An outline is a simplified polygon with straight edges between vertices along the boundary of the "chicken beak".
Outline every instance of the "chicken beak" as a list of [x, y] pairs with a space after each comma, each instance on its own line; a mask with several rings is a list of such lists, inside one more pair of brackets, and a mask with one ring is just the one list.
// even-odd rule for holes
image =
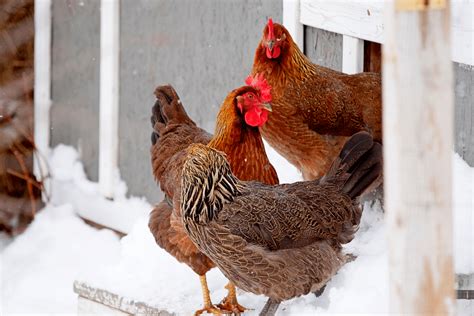
[[267, 42], [267, 46], [270, 50], [271, 51], [272, 51], [275, 43], [275, 42], [272, 38], [272, 40], [268, 40]]
[[270, 112], [272, 112], [272, 108], [270, 103], [262, 103], [264, 109], [265, 109]]

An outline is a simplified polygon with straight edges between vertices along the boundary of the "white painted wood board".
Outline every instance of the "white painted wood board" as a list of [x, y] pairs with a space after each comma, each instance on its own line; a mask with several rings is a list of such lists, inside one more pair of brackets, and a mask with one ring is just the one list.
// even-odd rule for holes
[[[386, 0], [374, 0], [370, 1], [364, 0], [336, 0], [332, 1], [324, 0], [300, 0], [300, 21], [302, 24], [374, 42], [384, 43], [385, 33], [385, 22], [384, 17]], [[470, 65], [474, 65], [474, 0], [456, 0], [451, 2], [451, 36], [452, 48], [451, 52], [453, 61]]]

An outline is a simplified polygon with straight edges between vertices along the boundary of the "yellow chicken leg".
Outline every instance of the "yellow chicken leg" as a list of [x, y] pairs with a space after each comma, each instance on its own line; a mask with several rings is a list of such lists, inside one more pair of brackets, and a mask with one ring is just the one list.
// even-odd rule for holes
[[231, 314], [232, 312], [213, 305], [211, 301], [210, 294], [207, 283], [207, 280], [205, 275], [206, 274], [198, 276], [200, 277], [201, 286], [203, 295], [204, 307], [200, 309], [195, 312], [194, 316], [196, 316], [200, 315], [205, 312], [211, 314], [218, 315], [227, 314]]
[[236, 292], [236, 288], [234, 284], [230, 281], [225, 287], [228, 291], [228, 295], [225, 297], [221, 303], [217, 305], [221, 309], [230, 311], [231, 313], [235, 315], [239, 315], [248, 309], [242, 306], [238, 303]]

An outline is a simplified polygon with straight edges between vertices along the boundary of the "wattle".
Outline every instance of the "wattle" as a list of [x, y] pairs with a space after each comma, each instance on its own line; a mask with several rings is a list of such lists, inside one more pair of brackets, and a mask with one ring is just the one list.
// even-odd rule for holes
[[268, 48], [266, 48], [266, 54], [267, 58], [271, 59], [279, 57], [280, 53], [280, 47], [278, 46], [275, 46], [272, 51]]
[[264, 110], [258, 109], [254, 109], [256, 110], [252, 110], [245, 113], [245, 120], [248, 125], [255, 127], [259, 127], [261, 126], [267, 121], [268, 117], [268, 112]]

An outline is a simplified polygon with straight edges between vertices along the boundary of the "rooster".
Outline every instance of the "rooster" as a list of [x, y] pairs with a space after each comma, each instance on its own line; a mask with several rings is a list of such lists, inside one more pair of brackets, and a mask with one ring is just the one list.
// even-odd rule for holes
[[324, 174], [348, 137], [359, 131], [369, 131], [377, 142], [382, 140], [381, 95], [381, 75], [376, 73], [364, 73], [349, 75], [313, 64], [300, 50], [285, 27], [269, 20], [263, 32], [263, 36], [256, 50], [252, 72], [254, 79], [258, 74], [264, 77], [272, 88], [272, 104], [273, 110], [267, 122], [260, 130], [264, 139], [292, 164], [300, 170], [305, 180], [316, 179]]
[[272, 186], [253, 181], [248, 182], [239, 180], [233, 173], [224, 153], [200, 144], [193, 144], [186, 150], [187, 156], [182, 172], [181, 195], [181, 210], [186, 231], [201, 251], [211, 258], [229, 280], [245, 291], [268, 296], [270, 300], [264, 309], [276, 311], [279, 302], [322, 289], [327, 282], [351, 256], [342, 254], [340, 246], [352, 240], [359, 224], [362, 212], [358, 200], [361, 195], [377, 183], [382, 171], [382, 148], [367, 132], [359, 132], [349, 139], [323, 179]]
[[165, 196], [165, 200], [156, 206], [150, 216], [149, 227], [157, 243], [177, 259], [191, 267], [200, 277], [204, 301], [204, 307], [195, 313], [200, 314], [205, 311], [216, 314], [227, 313], [239, 314], [246, 309], [238, 304], [234, 285], [230, 283], [226, 286], [229, 293], [222, 303], [216, 306], [211, 301], [205, 275], [215, 265], [207, 256], [200, 252], [189, 238], [182, 224], [180, 205], [180, 179], [186, 148], [193, 143], [205, 144], [226, 153], [233, 171], [241, 180], [255, 180], [269, 184], [278, 184], [278, 178], [275, 170], [268, 160], [258, 128], [266, 122], [271, 107], [269, 103], [271, 98], [268, 85], [257, 80], [258, 89], [251, 86], [244, 86], [230, 92], [222, 104], [217, 117], [215, 133], [213, 137], [195, 124], [186, 113], [177, 94], [171, 86], [164, 86], [156, 89], [157, 102], [153, 108], [152, 123], [153, 127], [151, 152], [153, 172]]

